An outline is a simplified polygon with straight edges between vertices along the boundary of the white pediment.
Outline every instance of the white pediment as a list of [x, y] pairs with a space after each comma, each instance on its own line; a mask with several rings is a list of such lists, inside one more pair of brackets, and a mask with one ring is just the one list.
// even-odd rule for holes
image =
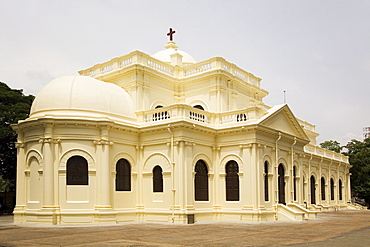
[[286, 104], [281, 106], [276, 106], [270, 109], [268, 113], [264, 117], [260, 119], [259, 124], [279, 131], [285, 133], [305, 139], [310, 140], [294, 115], [290, 109]]

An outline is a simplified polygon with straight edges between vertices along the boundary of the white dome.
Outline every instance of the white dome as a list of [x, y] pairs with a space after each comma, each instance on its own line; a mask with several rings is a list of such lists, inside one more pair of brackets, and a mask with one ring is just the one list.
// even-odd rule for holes
[[31, 107], [30, 118], [36, 118], [45, 116], [78, 117], [101, 118], [114, 118], [119, 120], [123, 117], [134, 118], [134, 110], [131, 98], [129, 94], [125, 90], [114, 84], [101, 81], [85, 76], [63, 76], [52, 81], [44, 87], [36, 97]]
[[192, 56], [185, 52], [181, 50], [177, 49], [178, 47], [175, 43], [170, 41], [165, 47], [167, 49], [162, 50], [158, 52], [151, 56], [157, 59], [167, 63], [171, 63], [171, 55], [175, 53], [178, 53], [182, 55], [182, 63], [185, 64], [192, 64], [196, 63], [196, 61]]

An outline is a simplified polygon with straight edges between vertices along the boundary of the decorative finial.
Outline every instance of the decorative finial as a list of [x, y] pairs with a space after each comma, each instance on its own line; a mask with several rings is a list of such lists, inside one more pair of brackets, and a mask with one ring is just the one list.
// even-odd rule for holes
[[176, 33], [174, 29], [173, 31], [171, 27], [169, 30], [169, 33], [167, 33], [167, 37], [168, 35], [170, 37], [170, 41], [173, 41], [173, 34]]

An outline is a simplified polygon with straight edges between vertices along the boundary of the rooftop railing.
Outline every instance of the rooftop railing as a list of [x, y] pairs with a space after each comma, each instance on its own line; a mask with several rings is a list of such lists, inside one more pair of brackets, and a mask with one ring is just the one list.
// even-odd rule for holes
[[254, 120], [256, 115], [255, 109], [247, 109], [232, 111], [221, 113], [213, 113], [195, 108], [189, 105], [183, 104], [177, 104], [166, 107], [163, 107], [147, 111], [137, 112], [138, 118], [138, 122], [146, 124], [153, 124], [160, 123], [165, 121], [182, 120], [188, 120], [197, 123], [195, 122], [201, 123], [206, 126], [210, 126], [216, 127], [222, 125], [222, 126], [240, 124], [242, 125], [246, 123]]
[[329, 158], [347, 163], [349, 162], [348, 157], [339, 153], [337, 153], [333, 151], [316, 146], [308, 144], [304, 148], [306, 152]]
[[301, 120], [298, 119], [299, 122], [301, 126], [305, 129], [315, 132], [315, 128], [316, 126], [305, 121]]
[[248, 72], [247, 72], [233, 64], [220, 57], [212, 58], [208, 60], [190, 65], [182, 66], [174, 66], [156, 59], [144, 53], [137, 51], [131, 53], [100, 64], [97, 64], [90, 68], [79, 71], [79, 75], [89, 76], [98, 78], [109, 74], [134, 64], [137, 64], [151, 68], [170, 76], [174, 76], [180, 78], [185, 78], [198, 75], [199, 74], [214, 70], [220, 70], [230, 74], [243, 81], [249, 84], [259, 87], [261, 79]]

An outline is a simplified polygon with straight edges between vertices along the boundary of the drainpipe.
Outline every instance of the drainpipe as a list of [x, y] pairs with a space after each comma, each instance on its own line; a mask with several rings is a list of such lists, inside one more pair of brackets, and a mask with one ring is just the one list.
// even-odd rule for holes
[[296, 136], [295, 138], [294, 136], [294, 141], [291, 147], [291, 154], [292, 152], [291, 157], [291, 202], [294, 203], [294, 177], [293, 173], [294, 165], [294, 145], [296, 144], [297, 140]]
[[174, 136], [171, 130], [170, 123], [167, 128], [171, 136], [171, 143], [170, 141], [171, 149], [171, 174], [172, 192], [172, 223], [174, 223], [175, 219], [174, 215], [175, 197], [175, 192], [176, 192], [175, 188], [174, 171], [175, 162], [174, 161]]
[[278, 133], [278, 138], [275, 142], [275, 171], [276, 181], [275, 198], [275, 208], [276, 206], [275, 213], [275, 219], [278, 220], [277, 209], [278, 211], [278, 200], [279, 194], [278, 196], [279, 191], [278, 190], [279, 187], [278, 182], [279, 184], [278, 177], [278, 142], [281, 138], [281, 132]]

